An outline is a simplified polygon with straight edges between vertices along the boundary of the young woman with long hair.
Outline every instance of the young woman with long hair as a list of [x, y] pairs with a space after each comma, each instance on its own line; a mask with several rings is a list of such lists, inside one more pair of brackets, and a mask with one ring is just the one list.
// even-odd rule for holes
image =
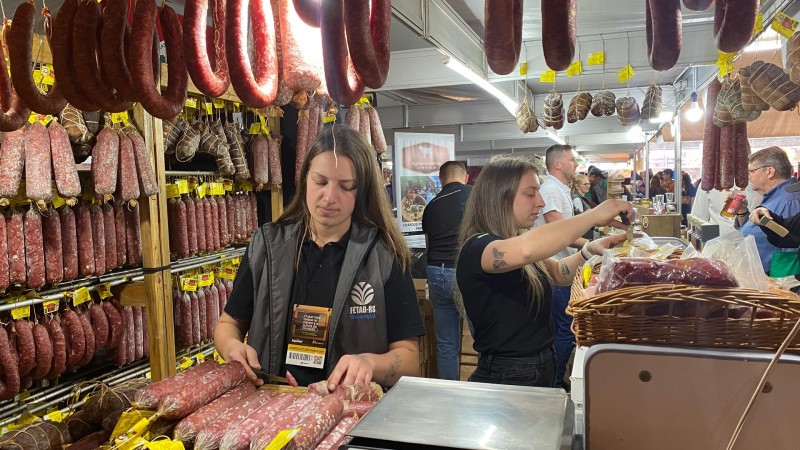
[[504, 155], [493, 157], [482, 169], [468, 201], [460, 235], [460, 251], [457, 263], [457, 281], [462, 295], [464, 309], [474, 328], [474, 348], [480, 355], [477, 369], [470, 377], [470, 381], [549, 387], [554, 386], [555, 362], [552, 347], [554, 337], [550, 322], [553, 284], [570, 285], [577, 271], [587, 258], [624, 241], [626, 235], [617, 235], [589, 242], [576, 254], [557, 260], [550, 258], [572, 243], [590, 228], [605, 225], [622, 212], [635, 216], [631, 203], [609, 199], [597, 207], [575, 217], [531, 228], [544, 204], [535, 166], [528, 159]]

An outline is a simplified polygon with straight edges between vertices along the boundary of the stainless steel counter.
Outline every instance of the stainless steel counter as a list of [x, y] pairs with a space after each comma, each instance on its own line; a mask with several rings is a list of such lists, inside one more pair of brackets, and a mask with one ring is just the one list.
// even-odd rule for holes
[[562, 389], [539, 388], [499, 385], [404, 377], [386, 395], [348, 434], [356, 438], [425, 446], [471, 449], [557, 449], [561, 448], [567, 398], [566, 393]]

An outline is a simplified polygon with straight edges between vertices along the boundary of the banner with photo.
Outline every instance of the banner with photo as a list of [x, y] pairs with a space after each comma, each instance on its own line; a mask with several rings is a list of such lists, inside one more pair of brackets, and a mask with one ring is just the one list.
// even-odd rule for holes
[[440, 166], [446, 162], [455, 158], [455, 136], [450, 134], [412, 133], [395, 132], [394, 137], [394, 192], [397, 208], [397, 217], [400, 228], [403, 233], [422, 232], [421, 221], [425, 205], [436, 196], [441, 189], [441, 185], [438, 174]]

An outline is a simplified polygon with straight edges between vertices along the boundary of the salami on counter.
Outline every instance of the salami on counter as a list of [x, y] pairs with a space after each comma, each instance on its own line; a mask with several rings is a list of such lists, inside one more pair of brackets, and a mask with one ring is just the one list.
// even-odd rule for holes
[[179, 381], [175, 389], [164, 398], [159, 404], [158, 411], [161, 416], [167, 419], [173, 420], [185, 417], [241, 383], [245, 381], [245, 369], [240, 363], [233, 361], [221, 365], [217, 365], [210, 371], [202, 375], [191, 384], [191, 389], [180, 387], [188, 387], [187, 383], [192, 379]]

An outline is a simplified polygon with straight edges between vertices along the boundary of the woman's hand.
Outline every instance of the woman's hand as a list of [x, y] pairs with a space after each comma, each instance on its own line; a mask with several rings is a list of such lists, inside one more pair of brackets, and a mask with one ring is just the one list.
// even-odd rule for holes
[[630, 222], [633, 222], [635, 217], [635, 210], [630, 202], [621, 200], [610, 199], [605, 201], [590, 211], [590, 213], [594, 215], [595, 221], [595, 226], [604, 226], [613, 221], [615, 217], [624, 213], [626, 214]]
[[586, 245], [587, 250], [593, 255], [602, 255], [605, 250], [612, 248], [619, 244], [623, 243], [626, 239], [626, 234], [616, 234], [592, 241], [588, 242]]
[[236, 361], [242, 364], [245, 369], [247, 379], [255, 385], [260, 386], [264, 382], [256, 376], [253, 369], [261, 369], [257, 354], [254, 348], [240, 341], [233, 340], [225, 345], [225, 351], [220, 350], [220, 354], [225, 361]]
[[346, 355], [341, 358], [328, 378], [328, 390], [333, 392], [339, 384], [343, 384], [347, 385], [352, 384], [368, 384], [372, 381], [374, 369], [372, 362], [365, 355]]
[[757, 224], [760, 223], [761, 217], [766, 217], [771, 220], [773, 219], [768, 209], [763, 207], [759, 207], [752, 211], [749, 217], [751, 221]]

